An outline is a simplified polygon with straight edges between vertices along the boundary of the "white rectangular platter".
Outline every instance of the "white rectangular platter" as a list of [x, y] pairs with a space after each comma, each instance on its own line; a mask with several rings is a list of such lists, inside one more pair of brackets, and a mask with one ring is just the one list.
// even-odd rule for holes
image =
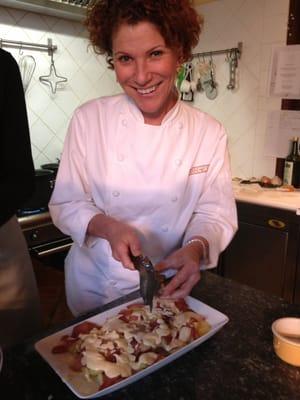
[[[161, 360], [150, 366], [121, 381], [99, 391], [96, 391], [91, 394], [87, 394], [82, 390], [79, 389], [80, 386], [76, 380], [75, 373], [71, 371], [68, 365], [65, 354], [53, 354], [52, 349], [63, 335], [71, 334], [73, 327], [80, 323], [77, 323], [42, 339], [35, 343], [35, 348], [44, 359], [54, 370], [75, 395], [82, 399], [89, 399], [103, 396], [122, 388], [148, 375], [176, 359], [194, 348], [211, 337], [226, 324], [229, 320], [227, 316], [196, 299], [189, 296], [185, 300], [190, 308], [197, 313], [203, 315], [211, 326], [211, 330], [209, 332]], [[120, 310], [124, 309], [127, 305], [138, 302], [142, 302], [142, 298], [139, 298], [106, 311], [87, 319], [100, 325], [104, 323], [106, 319], [117, 314]]]

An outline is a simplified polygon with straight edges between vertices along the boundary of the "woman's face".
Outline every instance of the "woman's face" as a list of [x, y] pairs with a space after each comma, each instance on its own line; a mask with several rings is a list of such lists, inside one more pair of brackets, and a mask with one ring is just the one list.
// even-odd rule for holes
[[176, 102], [177, 98], [177, 93], [175, 87], [175, 82], [177, 71], [177, 67], [180, 66], [178, 53], [166, 46], [165, 41], [156, 27], [152, 24], [145, 21], [134, 25], [122, 24], [113, 36], [113, 57], [115, 70], [118, 81], [127, 95], [131, 97], [143, 114], [145, 123], [150, 124], [159, 125], [166, 114], [173, 106]]

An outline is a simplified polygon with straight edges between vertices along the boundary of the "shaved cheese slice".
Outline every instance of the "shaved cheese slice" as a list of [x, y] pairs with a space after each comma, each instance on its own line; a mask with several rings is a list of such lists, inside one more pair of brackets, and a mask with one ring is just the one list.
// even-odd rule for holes
[[83, 351], [83, 363], [90, 369], [96, 371], [103, 371], [106, 375], [106, 376], [110, 378], [114, 378], [120, 376], [124, 378], [129, 376], [132, 374], [130, 365], [123, 363], [116, 363], [107, 361], [101, 354], [93, 352], [87, 351]]

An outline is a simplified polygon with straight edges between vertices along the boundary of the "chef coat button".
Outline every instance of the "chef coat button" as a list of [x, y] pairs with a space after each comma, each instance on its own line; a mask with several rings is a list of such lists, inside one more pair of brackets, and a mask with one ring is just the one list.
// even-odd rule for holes
[[180, 121], [178, 125], [179, 129], [180, 131], [183, 127], [183, 123], [181, 122]]
[[123, 160], [124, 162], [124, 155], [123, 154], [119, 154], [118, 157], [118, 161], [122, 162]]
[[176, 202], [178, 199], [178, 197], [177, 196], [173, 196], [171, 199], [172, 202]]
[[176, 161], [175, 162], [177, 166], [180, 166], [182, 164], [182, 160], [180, 159], [176, 159]]
[[125, 128], [127, 125], [127, 120], [123, 119], [122, 122], [122, 124]]
[[165, 226], [161, 226], [163, 227], [161, 228], [163, 232], [168, 232], [168, 227], [164, 225]]
[[113, 191], [112, 193], [114, 197], [118, 197], [120, 194], [120, 192], [118, 191]]

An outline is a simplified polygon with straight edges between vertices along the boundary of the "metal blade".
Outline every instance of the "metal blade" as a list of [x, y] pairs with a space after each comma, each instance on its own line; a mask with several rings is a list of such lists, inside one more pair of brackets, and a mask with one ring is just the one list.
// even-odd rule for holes
[[148, 257], [141, 255], [137, 256], [131, 256], [132, 261], [135, 267], [139, 271], [140, 281], [140, 292], [145, 304], [150, 306], [150, 310], [152, 311], [153, 299], [157, 293], [159, 289], [160, 285], [160, 281], [155, 271], [152, 263]]

